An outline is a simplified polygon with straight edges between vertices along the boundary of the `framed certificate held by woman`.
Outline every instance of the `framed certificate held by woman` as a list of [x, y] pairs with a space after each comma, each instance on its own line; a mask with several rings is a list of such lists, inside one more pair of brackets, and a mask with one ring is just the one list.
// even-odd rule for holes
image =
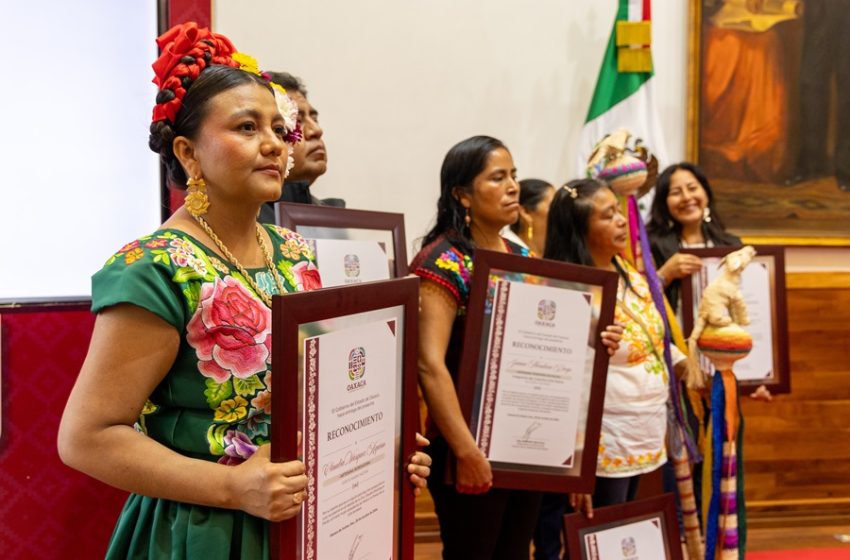
[[594, 482], [608, 358], [599, 334], [613, 319], [617, 288], [617, 273], [598, 269], [477, 249], [474, 256], [474, 268], [458, 388], [461, 405], [477, 444], [491, 464], [495, 487], [566, 492], [591, 492]]
[[[784, 254], [784, 247], [771, 245], [755, 245], [756, 255], [751, 263], [741, 273], [741, 291], [744, 297], [751, 324], [743, 326], [752, 336], [753, 346], [748, 356], [735, 363], [735, 374], [738, 379], [741, 393], [750, 394], [763, 384], [773, 394], [790, 393], [790, 370], [789, 366]], [[725, 255], [733, 251], [735, 247], [715, 247], [702, 249], [683, 249], [682, 252], [694, 254], [702, 260], [703, 268], [682, 281], [682, 310], [683, 326], [686, 337], [692, 331], [703, 289], [720, 274], [720, 265]], [[702, 369], [712, 375], [711, 366], [707, 359], [703, 358]]]
[[314, 291], [312, 299], [291, 293], [273, 300], [273, 372], [276, 386], [272, 392], [272, 461], [302, 457], [308, 480], [301, 516], [272, 526], [273, 557], [310, 559], [333, 558], [387, 558], [405, 560], [413, 558], [414, 492], [407, 480], [406, 463], [415, 450], [415, 434], [418, 423], [418, 403], [416, 385], [416, 354], [418, 303], [418, 279], [407, 278]]

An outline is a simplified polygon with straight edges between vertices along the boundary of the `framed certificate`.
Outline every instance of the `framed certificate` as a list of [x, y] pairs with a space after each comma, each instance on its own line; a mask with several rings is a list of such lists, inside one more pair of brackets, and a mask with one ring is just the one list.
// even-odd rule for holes
[[[417, 372], [418, 278], [408, 278], [277, 296], [273, 302], [273, 331], [272, 360], [275, 383], [272, 397], [271, 460], [280, 462], [302, 457], [309, 480], [301, 514], [296, 518], [272, 525], [272, 558], [312, 560], [326, 558], [385, 558], [405, 560], [413, 558], [414, 495], [406, 471], [407, 460], [415, 452], [415, 434], [418, 424]], [[299, 451], [298, 432], [303, 435]]]
[[458, 386], [460, 403], [476, 441], [492, 466], [495, 487], [566, 492], [590, 492], [594, 485], [608, 356], [599, 336], [604, 327], [613, 323], [618, 277], [616, 273], [588, 267], [476, 249]]
[[391, 261], [388, 257], [385, 246], [377, 241], [365, 241], [342, 239], [309, 239], [308, 242], [313, 250], [317, 266], [321, 274], [323, 287], [332, 287], [350, 285], [369, 281], [384, 280], [392, 278]]
[[582, 513], [564, 515], [565, 540], [569, 558], [579, 560], [622, 560], [627, 559], [644, 560], [682, 560], [683, 556], [676, 514], [674, 494], [664, 494], [655, 497], [623, 504], [595, 509], [593, 519], [589, 519]]
[[[393, 277], [400, 278], [407, 275], [407, 255], [403, 214], [360, 210], [326, 206], [290, 203], [277, 203], [275, 206], [278, 225], [294, 230], [307, 239], [328, 239], [375, 242], [384, 247]], [[325, 272], [319, 267], [324, 279]]]
[[[753, 245], [758, 254], [743, 272], [741, 278], [741, 288], [751, 322], [745, 328], [753, 337], [753, 347], [749, 355], [735, 363], [734, 370], [739, 383], [741, 393], [749, 394], [763, 384], [774, 394], [789, 393], [790, 389], [784, 251], [783, 246], [767, 245]], [[693, 254], [701, 258], [704, 266], [700, 272], [682, 280], [682, 315], [684, 331], [687, 337], [692, 330], [702, 291], [719, 273], [719, 264], [723, 257], [737, 248], [717, 247], [704, 249], [682, 249], [682, 252]], [[709, 360], [702, 358], [703, 370], [710, 376], [714, 374]]]

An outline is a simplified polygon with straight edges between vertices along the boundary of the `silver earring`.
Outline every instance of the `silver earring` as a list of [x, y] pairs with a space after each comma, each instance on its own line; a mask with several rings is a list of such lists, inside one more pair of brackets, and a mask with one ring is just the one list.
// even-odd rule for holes
[[705, 207], [703, 211], [703, 221], [707, 223], [709, 223], [712, 221], [710, 209], [709, 207]]

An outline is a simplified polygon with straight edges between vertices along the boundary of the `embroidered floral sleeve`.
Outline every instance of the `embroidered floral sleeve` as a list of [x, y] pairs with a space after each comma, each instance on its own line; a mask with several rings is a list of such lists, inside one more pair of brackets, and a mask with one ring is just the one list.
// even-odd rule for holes
[[92, 277], [92, 311], [96, 313], [107, 307], [122, 303], [131, 303], [152, 312], [180, 331], [188, 319], [188, 313], [197, 302], [199, 285], [189, 281], [212, 279], [216, 274], [207, 256], [187, 239], [167, 230], [163, 230], [128, 243], [106, 261], [105, 266]]
[[458, 307], [458, 315], [464, 315], [473, 271], [473, 265], [471, 256], [467, 254], [444, 238], [440, 238], [422, 249], [411, 262], [411, 273], [436, 283], [448, 291], [454, 298]]
[[274, 233], [273, 237], [278, 236], [278, 248], [283, 258], [278, 264], [278, 270], [297, 291], [318, 289], [322, 287], [319, 272], [315, 264], [315, 258], [309, 245], [301, 235], [293, 231], [277, 226], [269, 226]]
[[[139, 430], [157, 440], [188, 455], [202, 457], [226, 464], [237, 464], [251, 456], [258, 446], [269, 441], [271, 405], [271, 311], [255, 293], [249, 282], [230, 264], [189, 236], [177, 230], [161, 230], [123, 246], [93, 278], [93, 310], [97, 312], [117, 303], [130, 303], [152, 311], [175, 327], [183, 338], [175, 363], [148, 400], [136, 425]], [[322, 287], [310, 248], [301, 236], [283, 228], [266, 226], [272, 243], [274, 265], [282, 279], [284, 293]], [[274, 276], [268, 269], [248, 270], [259, 288], [273, 295], [279, 292]]]
[[[454, 298], [458, 306], [458, 315], [465, 315], [473, 271], [473, 260], [471, 255], [466, 253], [460, 248], [443, 236], [439, 238], [427, 246], [422, 248], [412, 261], [410, 269], [413, 274], [434, 282], [446, 289]], [[528, 257], [529, 250], [507, 240], [503, 240], [508, 252]], [[492, 287], [495, 277], [490, 279]]]

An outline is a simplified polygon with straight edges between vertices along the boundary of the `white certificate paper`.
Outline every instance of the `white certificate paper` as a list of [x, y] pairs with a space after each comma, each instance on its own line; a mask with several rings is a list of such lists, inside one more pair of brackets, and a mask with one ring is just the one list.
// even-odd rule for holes
[[[583, 543], [587, 560], [664, 560], [667, 556], [661, 517], [652, 518], [591, 533], [585, 534]], [[679, 546], [678, 542], [674, 545]]]
[[394, 487], [397, 475], [395, 461], [396, 395], [398, 390], [396, 320], [379, 320], [371, 323], [338, 330], [305, 340], [303, 393], [305, 437], [304, 458], [309, 480], [302, 527], [303, 559], [339, 558], [346, 559], [389, 559], [395, 556], [393, 535], [395, 518]]
[[363, 282], [390, 279], [390, 267], [387, 253], [378, 241], [363, 241], [339, 239], [313, 239], [308, 241], [314, 249], [317, 267], [321, 273], [323, 287], [331, 287], [349, 285]]
[[[735, 374], [738, 379], [751, 381], [760, 380], [768, 381], [775, 377], [774, 365], [772, 295], [768, 265], [757, 258], [742, 272], [741, 287], [751, 324], [742, 327], [749, 332], [753, 340], [753, 347], [748, 356], [734, 363]], [[702, 290], [721, 273], [716, 264], [720, 262], [719, 258], [714, 259], [703, 258], [705, 264], [700, 275], [700, 290], [697, 300], [701, 299]], [[707, 359], [703, 358], [704, 369], [711, 372], [711, 366]]]
[[591, 294], [567, 289], [501, 280], [496, 284], [489, 341], [487, 351], [477, 438], [479, 445], [490, 461], [557, 467], [571, 467], [575, 460], [577, 426], [581, 409], [580, 403], [592, 317]]

